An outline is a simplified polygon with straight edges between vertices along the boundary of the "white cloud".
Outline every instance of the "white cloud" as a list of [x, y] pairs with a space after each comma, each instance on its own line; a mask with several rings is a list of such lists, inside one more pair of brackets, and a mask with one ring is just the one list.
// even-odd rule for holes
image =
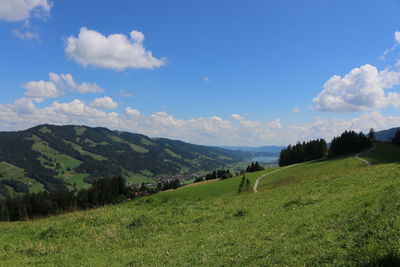
[[398, 44], [400, 44], [400, 31], [396, 31], [394, 34], [395, 39]]
[[98, 108], [115, 109], [118, 107], [118, 104], [111, 98], [107, 96], [105, 96], [101, 98], [96, 98], [95, 100], [91, 102], [91, 106], [94, 107]]
[[382, 55], [380, 57], [381, 60], [386, 60], [386, 57], [396, 49], [400, 43], [400, 32], [398, 31], [394, 32], [394, 34], [395, 43], [390, 49], [386, 49]]
[[301, 112], [300, 108], [295, 107], [295, 108], [292, 109], [292, 112], [297, 113]]
[[10, 22], [17, 21], [21, 21], [30, 19], [32, 17], [36, 17], [43, 18], [49, 16], [52, 6], [50, 2], [46, 0], [0, 0], [0, 19]]
[[63, 94], [62, 93], [53, 82], [49, 82], [41, 80], [42, 81], [31, 81], [24, 84], [23, 86], [25, 89], [25, 96], [28, 97], [37, 99], [52, 98], [58, 97]]
[[39, 100], [42, 99], [59, 97], [67, 91], [78, 93], [95, 93], [104, 92], [104, 89], [94, 83], [90, 83], [84, 82], [80, 84], [76, 84], [71, 74], [63, 74], [49, 73], [50, 81], [31, 81], [24, 84], [25, 92], [25, 96]]
[[123, 34], [113, 34], [106, 36], [98, 32], [82, 27], [78, 37], [70, 36], [67, 40], [67, 44], [65, 51], [69, 58], [86, 67], [89, 65], [102, 68], [118, 70], [123, 70], [127, 68], [144, 68], [153, 69], [165, 65], [166, 63], [165, 59], [158, 59], [153, 56], [151, 51], [145, 49], [143, 45], [144, 37], [143, 33], [136, 31], [132, 31], [130, 34], [130, 38]]
[[310, 122], [299, 124], [283, 125], [279, 118], [268, 122], [241, 120], [238, 124], [217, 116], [186, 119], [177, 118], [166, 112], [162, 111], [146, 116], [134, 108], [126, 107], [124, 112], [120, 113], [114, 112], [106, 112], [98, 108], [88, 105], [84, 101], [77, 99], [64, 103], [56, 101], [42, 108], [37, 108], [31, 98], [21, 98], [10, 104], [4, 105], [0, 104], [0, 126], [2, 130], [12, 130], [23, 129], [43, 123], [59, 124], [81, 124], [91, 126], [99, 126], [145, 134], [154, 137], [163, 137], [181, 140], [194, 143], [212, 145], [266, 145], [270, 144], [283, 145], [322, 137], [329, 141], [334, 136], [340, 135], [344, 130], [349, 129], [366, 132], [371, 128], [378, 130], [400, 126], [400, 116], [385, 116], [378, 111], [362, 113], [361, 116], [349, 119], [333, 118], [315, 118]]
[[389, 105], [400, 106], [399, 94], [394, 92], [385, 93], [384, 89], [389, 89], [396, 85], [400, 85], [400, 72], [386, 70], [380, 71], [372, 65], [367, 64], [353, 70], [343, 77], [341, 77], [336, 75], [330, 78], [324, 85], [323, 91], [316, 97], [313, 100], [315, 104], [314, 110], [323, 111], [333, 111], [344, 112], [368, 110], [372, 110], [382, 108]]
[[210, 82], [211, 81], [209, 77], [205, 77], [204, 76], [203, 81], [208, 82]]
[[232, 114], [231, 117], [233, 120], [241, 120], [245, 119], [245, 117], [239, 114]]
[[103, 91], [105, 90], [95, 83], [82, 82], [81, 84], [76, 84], [71, 74], [62, 74], [50, 73], [49, 75], [52, 82], [57, 85], [57, 87], [64, 90], [68, 90], [77, 93], [96, 93], [105, 92]]
[[118, 96], [123, 97], [130, 98], [134, 96], [133, 94], [125, 92], [125, 90], [123, 89], [121, 89], [118, 95]]
[[105, 114], [103, 111], [87, 106], [84, 101], [76, 99], [72, 101], [67, 103], [60, 103], [56, 101], [52, 103], [52, 105], [48, 107], [43, 109], [44, 112], [49, 114], [68, 115], [72, 116], [93, 117], [105, 117], [106, 112]]
[[15, 36], [20, 39], [25, 40], [34, 39], [39, 40], [40, 38], [38, 33], [28, 30], [24, 31], [26, 32], [19, 31], [21, 30], [14, 29], [12, 32], [14, 36]]
[[268, 123], [268, 126], [272, 128], [281, 129], [282, 127], [280, 120], [280, 118], [278, 118]]
[[128, 116], [133, 117], [137, 117], [141, 116], [141, 112], [140, 111], [130, 107], [126, 107], [125, 110], [125, 112]]

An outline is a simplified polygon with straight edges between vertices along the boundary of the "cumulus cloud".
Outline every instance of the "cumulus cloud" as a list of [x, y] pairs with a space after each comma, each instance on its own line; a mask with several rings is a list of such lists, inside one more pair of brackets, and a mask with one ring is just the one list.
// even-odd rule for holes
[[0, 19], [10, 22], [21, 21], [30, 19], [32, 16], [37, 17], [44, 18], [42, 17], [47, 17], [50, 13], [52, 6], [50, 2], [46, 0], [0, 0]]
[[95, 83], [90, 83], [84, 82], [78, 85], [74, 80], [71, 74], [63, 74], [49, 73], [49, 81], [42, 81], [44, 80], [36, 81], [30, 81], [24, 84], [23, 86], [25, 90], [25, 96], [28, 97], [33, 98], [40, 101], [46, 98], [52, 98], [59, 97], [67, 91], [78, 93], [95, 93], [104, 92], [104, 89]]
[[25, 89], [25, 96], [28, 97], [37, 99], [52, 98], [58, 97], [63, 94], [62, 93], [53, 82], [49, 82], [41, 80], [42, 81], [31, 81], [24, 84], [23, 86]]
[[125, 113], [130, 117], [137, 117], [141, 116], [141, 112], [138, 110], [130, 107], [126, 107], [125, 109]]
[[50, 16], [50, 12], [52, 7], [52, 3], [47, 0], [0, 0], [0, 19], [9, 22], [18, 22], [23, 21], [21, 29], [15, 29], [11, 32], [14, 36], [22, 40], [31, 40], [29, 39], [39, 40], [39, 28], [31, 25], [31, 19], [34, 18], [45, 19]]
[[395, 92], [386, 93], [384, 89], [389, 89], [400, 84], [400, 72], [385, 70], [380, 71], [374, 66], [367, 64], [354, 69], [343, 77], [336, 75], [330, 78], [324, 85], [323, 91], [316, 97], [313, 100], [315, 104], [314, 110], [323, 111], [346, 112], [379, 109], [391, 105], [396, 107], [400, 106], [399, 94]]
[[116, 109], [118, 106], [118, 104], [111, 98], [107, 96], [103, 96], [105, 97], [97, 98], [91, 102], [91, 106], [94, 107], [99, 108], [112, 109]]
[[50, 73], [49, 76], [51, 81], [55, 84], [62, 90], [68, 90], [77, 93], [85, 94], [86, 93], [96, 93], [105, 92], [103, 91], [105, 90], [95, 83], [82, 82], [81, 84], [76, 84], [71, 74], [62, 74]]
[[102, 68], [118, 70], [123, 70], [127, 68], [142, 68], [153, 69], [165, 65], [166, 63], [165, 59], [158, 59], [153, 56], [151, 51], [145, 49], [143, 45], [144, 37], [143, 33], [136, 31], [131, 31], [129, 37], [123, 34], [113, 34], [106, 36], [96, 31], [82, 27], [78, 36], [79, 37], [70, 36], [67, 40], [65, 51], [69, 58], [86, 67], [90, 65]]
[[241, 120], [245, 119], [245, 117], [239, 114], [232, 114], [231, 117], [233, 120]]
[[91, 126], [100, 126], [118, 130], [142, 133], [154, 137], [165, 137], [194, 143], [210, 145], [266, 145], [270, 144], [281, 145], [323, 137], [329, 142], [332, 137], [339, 135], [346, 129], [366, 132], [371, 128], [378, 130], [400, 126], [400, 116], [385, 116], [378, 111], [366, 112], [357, 117], [349, 119], [335, 118], [325, 118], [317, 117], [306, 123], [287, 125], [283, 125], [279, 118], [266, 122], [246, 120], [241, 120], [237, 123], [216, 116], [185, 119], [177, 118], [162, 110], [149, 115], [144, 115], [138, 110], [131, 107], [126, 107], [123, 113], [111, 112], [106, 112], [101, 108], [95, 107], [78, 99], [68, 102], [55, 101], [42, 108], [37, 107], [31, 98], [23, 97], [10, 104], [0, 104], [0, 125], [2, 130], [18, 130], [45, 123], [58, 124], [81, 124]]
[[293, 107], [292, 112], [297, 113], [301, 112], [300, 108], [296, 108], [298, 107], [294, 108]]

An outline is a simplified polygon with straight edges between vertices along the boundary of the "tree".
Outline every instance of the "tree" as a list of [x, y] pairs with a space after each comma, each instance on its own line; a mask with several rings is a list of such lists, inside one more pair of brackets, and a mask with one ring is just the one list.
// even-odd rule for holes
[[246, 171], [247, 172], [255, 172], [260, 171], [265, 169], [265, 168], [261, 166], [258, 162], [252, 162], [251, 164], [247, 166]]
[[247, 178], [245, 184], [245, 189], [247, 192], [251, 191], [251, 184], [249, 180]]
[[333, 157], [338, 156], [359, 152], [366, 149], [371, 146], [371, 140], [361, 132], [357, 134], [356, 132], [352, 131], [345, 131], [338, 137], [333, 138], [329, 151], [329, 156]]
[[295, 146], [290, 145], [286, 148], [282, 149], [280, 154], [279, 161], [279, 165], [282, 166], [289, 165], [306, 161], [318, 159], [322, 158], [326, 156], [328, 150], [326, 141], [323, 139], [319, 139], [301, 143], [299, 141]]
[[240, 194], [243, 192], [245, 183], [245, 175], [243, 175], [241, 181], [240, 181], [237, 193]]
[[240, 181], [237, 193], [240, 194], [244, 192], [250, 192], [251, 190], [251, 184], [249, 180], [244, 176], [246, 175], [243, 175], [241, 181]]
[[369, 140], [373, 142], [374, 141], [375, 141], [376, 136], [375, 132], [373, 128], [370, 128], [370, 130], [368, 134], [368, 136]]
[[393, 144], [400, 145], [400, 130], [397, 130], [394, 137], [392, 141]]

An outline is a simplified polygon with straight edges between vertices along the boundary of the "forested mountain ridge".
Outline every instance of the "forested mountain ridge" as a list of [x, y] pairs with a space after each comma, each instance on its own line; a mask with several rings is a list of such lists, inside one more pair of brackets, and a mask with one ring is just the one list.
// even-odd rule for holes
[[249, 152], [232, 151], [220, 148], [189, 144], [181, 141], [158, 138], [150, 138], [144, 135], [126, 132], [113, 131], [106, 128], [69, 125], [68, 126], [40, 125], [23, 131], [9, 132], [0, 132], [0, 195], [6, 195], [13, 192], [34, 192], [42, 190], [53, 191], [85, 187], [99, 178], [117, 176], [122, 176], [129, 182], [140, 182], [157, 175], [187, 173], [210, 170], [230, 164], [242, 161], [252, 156]]

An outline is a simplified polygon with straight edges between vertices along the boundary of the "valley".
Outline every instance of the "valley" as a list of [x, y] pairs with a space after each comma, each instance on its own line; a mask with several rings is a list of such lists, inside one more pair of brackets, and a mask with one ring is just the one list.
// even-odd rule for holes
[[122, 176], [129, 184], [154, 183], [178, 178], [185, 182], [189, 181], [214, 169], [228, 167], [238, 170], [245, 166], [253, 157], [269, 155], [272, 153], [231, 150], [220, 148], [195, 145], [179, 141], [162, 138], [150, 138], [143, 135], [125, 132], [112, 131], [105, 128], [93, 128], [85, 126], [67, 126], [41, 125], [24, 131], [14, 132], [0, 132], [0, 196], [12, 196], [28, 192], [67, 190], [77, 190], [89, 187], [96, 179], [115, 176]]

